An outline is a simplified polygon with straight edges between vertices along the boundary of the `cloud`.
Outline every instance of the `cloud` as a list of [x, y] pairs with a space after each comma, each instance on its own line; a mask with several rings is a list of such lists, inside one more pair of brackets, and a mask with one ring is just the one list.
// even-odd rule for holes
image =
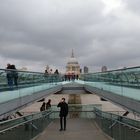
[[140, 15], [140, 10], [139, 6], [140, 2], [139, 0], [132, 0], [134, 1], [130, 0], [125, 0], [125, 2], [124, 0], [125, 4], [128, 8], [128, 9], [136, 14]]
[[1, 0], [0, 11], [0, 20], [1, 18], [0, 27], [0, 59], [1, 67], [5, 67], [7, 62], [16, 63], [17, 67], [21, 67], [26, 66], [31, 70], [38, 71], [43, 71], [46, 65], [50, 65], [54, 68], [64, 69], [72, 49], [75, 51], [75, 55], [82, 66], [86, 65], [93, 68], [93, 70], [99, 71], [102, 65], [107, 65], [111, 69], [118, 68], [118, 67], [139, 65], [139, 61], [140, 57], [139, 53], [140, 51], [140, 44], [139, 40], [140, 32], [140, 24], [139, 9], [136, 13], [132, 11], [136, 5], [134, 0], [134, 4], [132, 1], [128, 0], [123, 1], [119, 0], [119, 4], [116, 0], [111, 0], [107, 3], [103, 0], [73, 0], [69, 1], [63, 0], [31, 0], [27, 1], [21, 0]]

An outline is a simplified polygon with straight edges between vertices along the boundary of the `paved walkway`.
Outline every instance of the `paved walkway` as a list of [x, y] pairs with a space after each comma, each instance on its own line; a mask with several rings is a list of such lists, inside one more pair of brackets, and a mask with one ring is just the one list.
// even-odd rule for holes
[[68, 119], [67, 122], [67, 130], [65, 131], [59, 131], [59, 120], [56, 120], [49, 125], [44, 132], [40, 134], [36, 140], [87, 140], [85, 139], [92, 140], [111, 140], [99, 129], [94, 120], [84, 119]]

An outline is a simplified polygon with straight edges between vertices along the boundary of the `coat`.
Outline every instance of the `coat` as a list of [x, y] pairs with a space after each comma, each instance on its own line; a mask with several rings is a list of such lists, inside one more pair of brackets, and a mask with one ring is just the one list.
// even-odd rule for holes
[[61, 102], [56, 106], [59, 107], [60, 107], [60, 112], [59, 116], [62, 117], [66, 117], [68, 114], [68, 104], [65, 102]]

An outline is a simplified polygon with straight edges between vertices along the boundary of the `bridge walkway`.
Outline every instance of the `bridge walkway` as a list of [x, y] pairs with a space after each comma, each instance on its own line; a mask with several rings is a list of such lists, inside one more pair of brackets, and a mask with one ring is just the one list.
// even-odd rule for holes
[[44, 132], [39, 135], [35, 140], [87, 140], [85, 139], [92, 140], [112, 140], [109, 137], [104, 134], [96, 124], [94, 120], [88, 119], [81, 119], [77, 118], [75, 119], [68, 119], [67, 122], [67, 130], [65, 131], [59, 131], [59, 119], [57, 119], [50, 124], [44, 131]]

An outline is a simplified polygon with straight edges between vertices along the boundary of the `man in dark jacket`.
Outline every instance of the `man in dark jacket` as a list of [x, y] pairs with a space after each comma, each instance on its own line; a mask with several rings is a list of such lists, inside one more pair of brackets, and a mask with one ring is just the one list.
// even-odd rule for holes
[[66, 118], [68, 114], [68, 105], [65, 101], [65, 98], [62, 98], [62, 99], [57, 106], [58, 107], [60, 107], [60, 115], [59, 113], [60, 119], [60, 131], [62, 131], [63, 129], [63, 120], [64, 122], [64, 130], [67, 130], [66, 129]]

